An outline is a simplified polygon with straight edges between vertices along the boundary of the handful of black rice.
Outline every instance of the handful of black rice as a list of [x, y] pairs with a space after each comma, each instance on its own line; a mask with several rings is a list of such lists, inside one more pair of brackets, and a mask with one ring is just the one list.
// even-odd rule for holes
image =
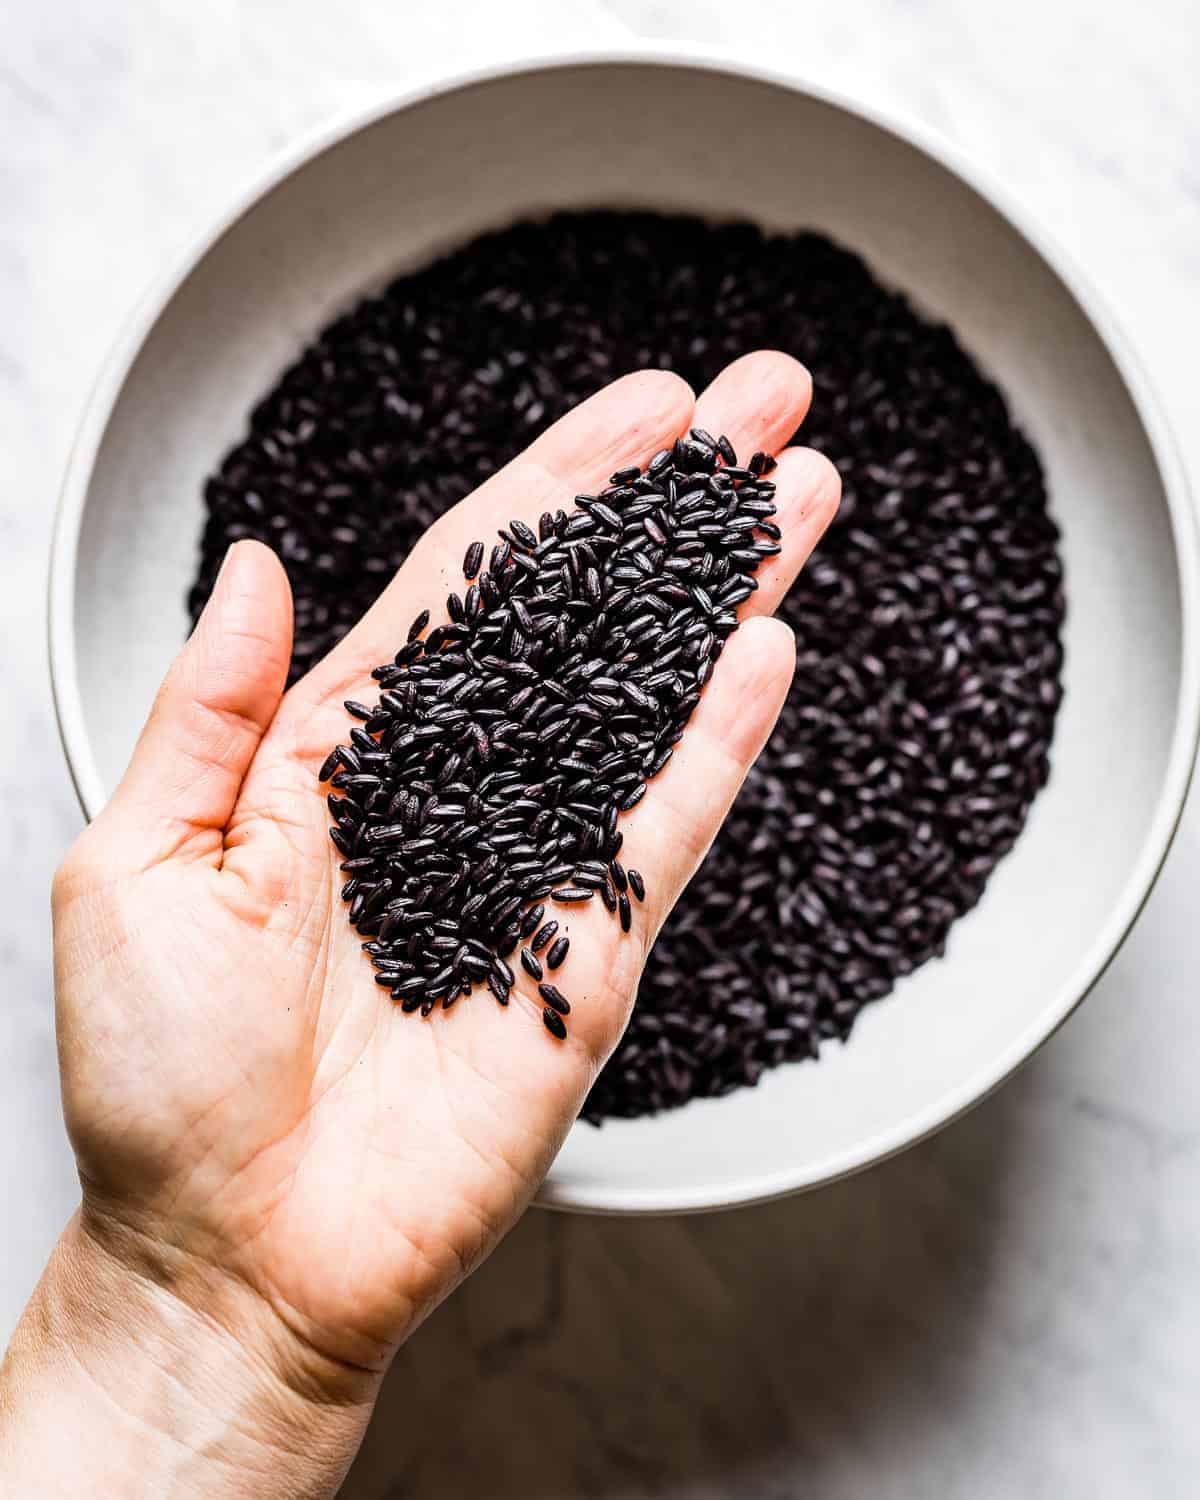
[[633, 918], [629, 892], [645, 897], [640, 873], [622, 867], [620, 817], [637, 805], [673, 754], [765, 558], [779, 553], [769, 456], [759, 453], [742, 469], [728, 440], [695, 428], [646, 466], [621, 470], [599, 496], [578, 495], [572, 512], [544, 513], [536, 532], [518, 518], [501, 531], [483, 572], [484, 543], [474, 542], [464, 556], [465, 596], [449, 595], [446, 622], [429, 630], [430, 610], [417, 616], [395, 658], [372, 672], [382, 691], [377, 705], [345, 704], [361, 725], [325, 759], [319, 779], [330, 782], [331, 839], [345, 857], [343, 897], [383, 985], [407, 1012], [447, 1008], [482, 984], [505, 1006], [516, 978], [508, 960], [522, 940], [520, 966], [537, 985], [546, 1029], [563, 1040], [571, 1002], [545, 974], [566, 959], [570, 941], [543, 902], [571, 908], [599, 896], [627, 933]]
[[1045, 780], [1061, 683], [1062, 567], [1037, 455], [1011, 420], [1004, 399], [946, 328], [879, 283], [860, 259], [818, 234], [767, 236], [753, 226], [654, 214], [590, 212], [515, 226], [481, 238], [360, 303], [325, 329], [253, 412], [249, 432], [205, 486], [208, 519], [190, 609], [199, 613], [229, 542], [252, 535], [277, 548], [290, 574], [296, 605], [293, 677], [318, 660], [365, 611], [430, 523], [571, 406], [626, 369], [672, 367], [700, 390], [732, 359], [757, 347], [780, 347], [804, 361], [814, 375], [814, 403], [801, 438], [833, 459], [844, 479], [841, 513], [778, 611], [797, 634], [798, 670], [780, 722], [704, 864], [658, 937], [625, 1038], [589, 1096], [587, 1117], [640, 1114], [755, 1083], [765, 1067], [816, 1055], [822, 1040], [847, 1036], [860, 1009], [945, 948], [953, 922], [976, 903]]

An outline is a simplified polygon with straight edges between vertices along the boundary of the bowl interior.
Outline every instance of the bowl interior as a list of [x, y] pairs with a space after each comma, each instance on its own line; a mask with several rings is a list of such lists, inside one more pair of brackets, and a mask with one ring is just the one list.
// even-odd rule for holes
[[249, 408], [311, 333], [355, 296], [482, 228], [560, 206], [640, 205], [753, 218], [772, 228], [818, 227], [863, 253], [878, 272], [950, 324], [1002, 387], [1042, 454], [1064, 540], [1069, 595], [1066, 682], [1050, 784], [977, 910], [954, 929], [947, 959], [928, 965], [862, 1016], [849, 1045], [829, 1048], [819, 1064], [778, 1068], [753, 1089], [651, 1120], [575, 1128], [546, 1183], [545, 1201], [614, 1210], [711, 1206], [811, 1184], [899, 1147], [970, 1102], [1025, 1056], [1065, 1014], [1119, 939], [1155, 862], [1171, 812], [1159, 800], [1181, 757], [1176, 725], [1187, 657], [1173, 516], [1149, 439], [1111, 355], [1065, 284], [1016, 230], [963, 180], [899, 136], [840, 107], [776, 83], [697, 65], [622, 61], [550, 67], [472, 82], [380, 118], [320, 153], [259, 199], [205, 252], [153, 321], [109, 412], [102, 391], [74, 568], [70, 638], [78, 678], [55, 683], [67, 710], [77, 694], [78, 733], [67, 732], [82, 793], [92, 813], [114, 785], [161, 674], [186, 630], [183, 597], [193, 569], [205, 472], [242, 431]]

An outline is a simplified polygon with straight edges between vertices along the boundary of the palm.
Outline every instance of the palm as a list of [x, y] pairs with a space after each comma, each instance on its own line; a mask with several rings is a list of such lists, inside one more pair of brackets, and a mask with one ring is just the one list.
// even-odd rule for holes
[[[482, 993], [422, 1022], [402, 1014], [379, 989], [338, 899], [341, 876], [314, 770], [347, 727], [341, 699], [364, 695], [371, 672], [422, 606], [438, 611], [467, 543], [516, 515], [533, 515], [669, 441], [692, 420], [729, 431], [737, 446], [777, 448], [798, 425], [808, 393], [799, 367], [779, 356], [757, 356], [734, 367], [706, 394], [696, 415], [683, 383], [661, 375], [623, 381], [577, 411], [434, 528], [376, 606], [334, 653], [279, 702], [277, 685], [289, 651], [287, 584], [269, 554], [249, 548], [234, 584], [211, 683], [188, 680], [189, 716], [153, 718], [120, 793], [88, 838], [139, 842], [135, 879], [64, 882], [59, 945], [67, 1109], [86, 1184], [102, 1210], [148, 1228], [180, 1224], [197, 1253], [239, 1275], [309, 1342], [341, 1360], [374, 1365], [510, 1224], [541, 1180], [598, 1067], [619, 1036], [653, 932], [697, 864], [778, 710], [792, 666], [785, 635], [764, 622], [735, 635], [674, 762], [623, 825], [627, 847], [651, 888], [627, 938], [596, 902], [569, 918], [572, 1034], [561, 1046], [545, 1035], [533, 983], [520, 982], [506, 1011]], [[828, 518], [837, 490], [814, 455], [788, 454], [778, 473], [785, 546], [753, 600], [761, 612], [774, 606]], [[207, 767], [202, 803], [179, 815], [180, 788], [160, 768], [181, 750]]]

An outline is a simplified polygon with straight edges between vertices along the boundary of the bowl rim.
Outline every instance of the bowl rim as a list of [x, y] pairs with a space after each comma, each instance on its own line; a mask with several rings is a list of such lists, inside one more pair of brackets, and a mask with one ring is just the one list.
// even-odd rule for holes
[[1101, 978], [1137, 921], [1167, 856], [1185, 805], [1200, 736], [1200, 530], [1178, 446], [1138, 354], [1091, 280], [1010, 190], [960, 148], [902, 110], [817, 82], [801, 70], [764, 63], [750, 53], [685, 42], [634, 42], [599, 46], [513, 51], [482, 64], [425, 70], [402, 88], [339, 115], [297, 139], [231, 193], [227, 207], [207, 223], [135, 304], [104, 359], [87, 400], [68, 456], [54, 520], [48, 579], [48, 650], [53, 703], [67, 766], [82, 810], [90, 822], [107, 801], [84, 718], [75, 653], [75, 582], [81, 521], [98, 451], [126, 379], [147, 337], [187, 277], [227, 231], [264, 197], [307, 162], [375, 123], [431, 99], [517, 75], [586, 67], [637, 66], [674, 68], [720, 74], [797, 92], [868, 123], [918, 150], [978, 194], [1045, 263], [1077, 303], [1113, 361], [1144, 431], [1163, 486], [1175, 552], [1181, 615], [1180, 682], [1167, 767], [1141, 849], [1103, 926], [1039, 1016], [988, 1064], [900, 1123], [817, 1161], [688, 1190], [577, 1186], [556, 1182], [553, 1166], [535, 1201], [545, 1207], [602, 1214], [634, 1215], [713, 1211], [766, 1201], [823, 1185], [867, 1169], [928, 1137], [992, 1094], [1052, 1036]]

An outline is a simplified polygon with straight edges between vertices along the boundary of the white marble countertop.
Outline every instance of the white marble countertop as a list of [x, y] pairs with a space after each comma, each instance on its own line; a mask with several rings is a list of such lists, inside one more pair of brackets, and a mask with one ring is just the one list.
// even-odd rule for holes
[[[815, 1196], [708, 1219], [647, 1222], [576, 1220], [535, 1213], [402, 1353], [347, 1493], [357, 1497], [713, 1497], [911, 1500], [1093, 1500], [1192, 1496], [1200, 1475], [1200, 1091], [1194, 1082], [1200, 1054], [1200, 810], [1194, 798], [1166, 872], [1133, 938], [1083, 1010], [1015, 1081], [961, 1123], [889, 1165]], [[77, 1193], [57, 1103], [46, 904], [51, 869], [79, 824], [53, 727], [43, 656], [43, 579], [55, 487], [83, 395], [124, 311], [148, 279], [270, 154], [308, 127], [433, 65], [518, 46], [655, 35], [753, 48], [822, 80], [919, 115], [989, 166], [1085, 266], [1125, 323], [1163, 397], [1194, 476], [1200, 475], [1200, 95], [1200, 27], [1193, 0], [1145, 0], [1133, 11], [1076, 0], [957, 4], [952, 0], [579, 0], [452, 0], [430, 7], [308, 1], [60, 0], [9, 9], [0, 72], [0, 519], [0, 693], [7, 750], [0, 763], [5, 909], [0, 921], [0, 1342], [7, 1336]]]

